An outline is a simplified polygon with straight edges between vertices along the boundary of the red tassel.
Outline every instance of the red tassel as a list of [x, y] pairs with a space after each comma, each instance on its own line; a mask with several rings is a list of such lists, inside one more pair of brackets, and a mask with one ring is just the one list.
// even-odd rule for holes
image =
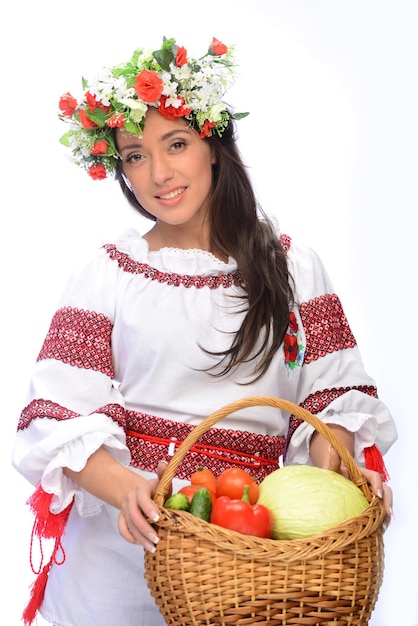
[[50, 513], [50, 505], [54, 494], [46, 493], [40, 485], [39, 485], [27, 502], [35, 516], [35, 521], [33, 531], [34, 534], [41, 538], [51, 538], [62, 537], [69, 514], [72, 507], [72, 502], [61, 512], [57, 514]]
[[34, 620], [41, 605], [42, 604], [45, 593], [48, 576], [52, 563], [52, 559], [45, 565], [42, 570], [33, 583], [29, 602], [23, 612], [22, 617], [25, 626], [30, 626]]
[[381, 475], [383, 482], [387, 482], [389, 480], [389, 476], [383, 460], [382, 454], [379, 450], [376, 445], [373, 445], [364, 449], [364, 456], [365, 460], [366, 468], [379, 472]]
[[[61, 545], [61, 539], [65, 531], [65, 526], [73, 504], [73, 500], [61, 513], [53, 514], [50, 510], [50, 506], [53, 495], [46, 493], [40, 485], [39, 485], [32, 496], [28, 499], [27, 503], [35, 515], [34, 525], [32, 531], [30, 561], [32, 570], [37, 576], [32, 586], [29, 602], [23, 612], [22, 616], [25, 626], [30, 626], [34, 620], [44, 598], [49, 572], [53, 563], [60, 564], [65, 561], [65, 554]], [[48, 562], [43, 567], [43, 560], [42, 539], [55, 539], [55, 545], [51, 556]], [[40, 566], [37, 571], [33, 565], [32, 552], [33, 540], [36, 535], [40, 540], [41, 562]], [[60, 549], [62, 553], [62, 557], [58, 562], [57, 555]]]

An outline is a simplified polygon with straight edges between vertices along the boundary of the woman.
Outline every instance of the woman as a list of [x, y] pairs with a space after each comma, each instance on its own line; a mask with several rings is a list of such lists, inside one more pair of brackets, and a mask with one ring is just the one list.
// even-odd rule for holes
[[[60, 100], [61, 117], [72, 122], [63, 142], [71, 146], [75, 161], [97, 180], [114, 173], [131, 205], [155, 223], [143, 236], [132, 229], [101, 249], [88, 265], [71, 276], [38, 358], [26, 406], [22, 412], [14, 454], [14, 466], [38, 488], [31, 503], [37, 517], [35, 532], [42, 537], [55, 537], [54, 551], [37, 580], [32, 599], [24, 615], [26, 624], [32, 623], [38, 608], [48, 622], [62, 626], [164, 625], [143, 580], [142, 549], [154, 551], [159, 540], [149, 521], [159, 518], [152, 497], [164, 465], [192, 427], [217, 408], [247, 395], [281, 396], [305, 407], [330, 425], [349, 448], [391, 516], [392, 494], [385, 482], [382, 456], [396, 439], [396, 430], [387, 408], [378, 399], [374, 382], [364, 371], [359, 352], [340, 303], [316, 254], [281, 234], [259, 209], [234, 139], [234, 120], [244, 116], [230, 112], [222, 102], [225, 87], [231, 83], [235, 65], [232, 50], [214, 38], [205, 56], [193, 60], [172, 38], [151, 54], [138, 50], [127, 64], [103, 72], [87, 89], [80, 104], [68, 93]], [[173, 489], [177, 490], [198, 466], [208, 467], [217, 474], [227, 467], [252, 462], [253, 477], [259, 480], [278, 467], [281, 456], [288, 463], [309, 463], [341, 472], [340, 461], [327, 442], [310, 427], [282, 411], [261, 407], [235, 413], [205, 435], [180, 466]]]

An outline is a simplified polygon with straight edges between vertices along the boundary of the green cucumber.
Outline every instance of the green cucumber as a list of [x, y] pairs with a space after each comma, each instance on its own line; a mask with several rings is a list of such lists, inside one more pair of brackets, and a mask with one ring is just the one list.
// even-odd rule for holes
[[202, 487], [195, 492], [191, 500], [189, 512], [196, 517], [208, 522], [210, 521], [211, 512], [212, 508], [212, 500], [211, 496], [209, 492], [206, 488]]

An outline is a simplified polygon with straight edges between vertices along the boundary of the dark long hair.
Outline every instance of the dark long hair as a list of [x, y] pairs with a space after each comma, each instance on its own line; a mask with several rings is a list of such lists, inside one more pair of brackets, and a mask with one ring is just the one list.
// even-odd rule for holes
[[[252, 185], [237, 146], [234, 124], [231, 120], [220, 138], [216, 133], [203, 140], [210, 143], [216, 162], [213, 168], [213, 182], [210, 200], [209, 225], [212, 250], [225, 257], [232, 256], [235, 260], [243, 282], [245, 315], [241, 326], [235, 335], [228, 350], [224, 353], [209, 353], [221, 357], [220, 367], [213, 370], [213, 376], [224, 376], [241, 363], [254, 361], [254, 380], [264, 374], [281, 344], [288, 327], [290, 311], [293, 305], [293, 281], [288, 269], [286, 257], [274, 228], [257, 203]], [[121, 160], [116, 172], [116, 177], [127, 200], [141, 215], [155, 221], [155, 217], [150, 214], [139, 203], [125, 182]]]

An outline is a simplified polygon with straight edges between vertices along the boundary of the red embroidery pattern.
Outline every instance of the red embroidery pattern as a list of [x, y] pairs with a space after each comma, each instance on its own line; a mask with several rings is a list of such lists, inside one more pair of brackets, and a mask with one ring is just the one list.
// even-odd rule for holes
[[35, 399], [28, 406], [23, 409], [18, 424], [18, 430], [23, 430], [27, 428], [34, 419], [39, 418], [55, 419], [59, 421], [62, 421], [79, 417], [79, 414], [51, 401], [40, 399]]
[[175, 286], [182, 286], [188, 288], [193, 287], [198, 288], [207, 287], [214, 289], [221, 287], [227, 288], [233, 285], [239, 285], [243, 283], [239, 272], [235, 272], [228, 274], [217, 276], [181, 275], [176, 273], [164, 272], [156, 269], [146, 263], [137, 262], [128, 255], [117, 250], [115, 244], [106, 244], [104, 247], [107, 251], [111, 259], [116, 261], [122, 270], [134, 274], [141, 274], [148, 279]]
[[[22, 411], [18, 425], [18, 430], [23, 430], [28, 427], [33, 420], [39, 418], [54, 419], [60, 421], [77, 418], [80, 414], [51, 401], [42, 399], [37, 399], [30, 402], [28, 406]], [[110, 404], [93, 411], [95, 413], [104, 413], [120, 426], [124, 429], [125, 421], [125, 412], [122, 406], [115, 404]]]
[[103, 413], [109, 417], [122, 428], [125, 429], [126, 415], [125, 409], [119, 404], [114, 403], [112, 404], [108, 404], [98, 409], [94, 412], [99, 414]]
[[302, 321], [306, 334], [306, 338], [307, 342], [304, 363], [307, 364], [335, 351], [347, 348], [353, 348], [356, 344], [356, 340], [352, 333], [338, 296], [334, 294], [327, 294], [301, 304], [300, 311]]
[[99, 371], [113, 378], [113, 368], [111, 356], [110, 341], [112, 326], [111, 322], [105, 315], [91, 311], [87, 311], [69, 307], [65, 307], [58, 310], [53, 317], [50, 327], [41, 350], [38, 356], [38, 361], [49, 358], [58, 360], [76, 367]]
[[[300, 405], [311, 413], [315, 415], [319, 413], [328, 406], [331, 402], [351, 390], [356, 390], [373, 397], [377, 397], [377, 390], [375, 386], [371, 386], [361, 385], [363, 386], [343, 387], [322, 390], [308, 396]], [[286, 449], [290, 440], [290, 439], [297, 428], [303, 421], [292, 414], [289, 423], [289, 427], [286, 439], [287, 440]]]
[[[189, 451], [175, 474], [180, 478], [188, 478], [192, 472], [203, 466], [213, 471], [216, 475], [230, 466], [242, 466], [249, 469], [253, 477], [259, 481], [278, 467], [279, 456], [284, 454], [285, 437], [271, 437], [239, 430], [212, 428], [200, 437], [199, 441]], [[193, 428], [193, 426], [134, 411], [126, 411], [127, 427], [127, 440], [132, 456], [132, 465], [146, 470], [155, 469], [161, 460], [170, 460], [168, 454], [170, 442], [176, 449]]]
[[291, 237], [285, 234], [281, 234], [279, 240], [280, 238], [280, 243], [282, 247], [284, 252], [288, 252], [291, 246]]

